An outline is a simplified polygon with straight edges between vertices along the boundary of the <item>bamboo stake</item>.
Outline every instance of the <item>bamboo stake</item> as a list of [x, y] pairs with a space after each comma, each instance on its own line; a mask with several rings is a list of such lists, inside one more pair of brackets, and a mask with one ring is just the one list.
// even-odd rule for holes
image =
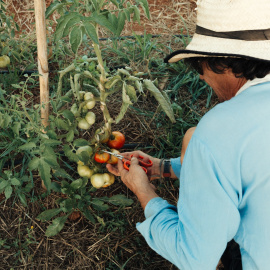
[[40, 76], [39, 75], [40, 87], [40, 92], [41, 114], [41, 120], [44, 127], [48, 126], [49, 110], [49, 73], [48, 69], [47, 46], [46, 30], [45, 15], [45, 11], [46, 9], [45, 0], [34, 0], [35, 12], [36, 31], [37, 39], [38, 63], [38, 68]]

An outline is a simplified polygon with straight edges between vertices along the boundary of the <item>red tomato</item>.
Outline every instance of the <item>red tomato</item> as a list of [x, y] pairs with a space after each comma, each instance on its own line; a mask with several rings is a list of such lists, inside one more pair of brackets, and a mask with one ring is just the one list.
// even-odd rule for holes
[[117, 131], [113, 131], [108, 142], [107, 141], [107, 145], [111, 148], [115, 149], [119, 149], [123, 147], [125, 142], [125, 137], [121, 132]]
[[110, 158], [110, 154], [103, 152], [96, 152], [94, 158], [96, 162], [101, 163], [106, 163]]

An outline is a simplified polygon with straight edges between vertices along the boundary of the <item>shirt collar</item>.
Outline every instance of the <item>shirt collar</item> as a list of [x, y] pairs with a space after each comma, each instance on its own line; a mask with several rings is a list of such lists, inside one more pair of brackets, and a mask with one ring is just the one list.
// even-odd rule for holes
[[267, 75], [263, 78], [256, 78], [252, 80], [248, 80], [238, 91], [235, 96], [239, 94], [248, 88], [255, 85], [270, 81], [270, 74]]

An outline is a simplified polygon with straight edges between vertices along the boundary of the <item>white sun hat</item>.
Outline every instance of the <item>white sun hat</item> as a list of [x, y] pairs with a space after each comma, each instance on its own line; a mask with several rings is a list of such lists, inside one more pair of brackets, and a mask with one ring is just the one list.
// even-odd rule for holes
[[264, 60], [270, 61], [270, 0], [199, 0], [197, 3], [197, 23], [195, 33], [190, 43], [185, 50], [179, 50], [174, 52], [165, 58], [165, 62], [173, 63], [185, 58], [196, 57], [222, 56], [239, 57]]

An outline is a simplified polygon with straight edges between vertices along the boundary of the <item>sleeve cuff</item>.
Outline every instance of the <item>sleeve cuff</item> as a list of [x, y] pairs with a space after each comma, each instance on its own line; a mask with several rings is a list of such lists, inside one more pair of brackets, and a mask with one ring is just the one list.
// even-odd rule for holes
[[144, 213], [146, 219], [157, 214], [162, 209], [168, 207], [169, 203], [165, 200], [159, 197], [158, 197], [151, 199], [147, 204], [145, 208]]
[[173, 171], [178, 178], [180, 178], [181, 165], [180, 158], [179, 156], [178, 158], [174, 158], [170, 159], [171, 163], [171, 164]]

